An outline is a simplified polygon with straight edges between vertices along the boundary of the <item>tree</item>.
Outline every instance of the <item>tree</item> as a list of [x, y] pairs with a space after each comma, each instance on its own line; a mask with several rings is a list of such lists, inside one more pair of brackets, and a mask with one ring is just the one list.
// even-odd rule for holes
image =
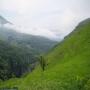
[[46, 66], [46, 62], [43, 56], [40, 56], [40, 64], [43, 71], [44, 71]]

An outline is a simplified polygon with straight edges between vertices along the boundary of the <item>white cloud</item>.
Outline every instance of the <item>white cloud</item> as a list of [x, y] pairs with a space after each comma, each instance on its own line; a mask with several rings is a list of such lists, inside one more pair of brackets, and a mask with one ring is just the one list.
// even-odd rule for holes
[[9, 20], [13, 23], [14, 23], [14, 26], [11, 27], [18, 29], [17, 30], [21, 32], [33, 34], [38, 35], [42, 35], [46, 37], [58, 39], [56, 38], [62, 38], [73, 30], [73, 29], [78, 23], [79, 22], [84, 19], [90, 17], [90, 9], [89, 11], [90, 5], [90, 0], [62, 0], [64, 1], [60, 0], [0, 0], [0, 13]]

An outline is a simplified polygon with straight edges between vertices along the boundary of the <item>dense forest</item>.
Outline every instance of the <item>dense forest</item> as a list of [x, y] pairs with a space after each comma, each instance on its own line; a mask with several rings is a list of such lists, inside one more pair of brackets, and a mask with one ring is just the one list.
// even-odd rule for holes
[[29, 71], [33, 69], [35, 67], [29, 67], [30, 65], [36, 62], [36, 58], [32, 55], [33, 54], [28, 51], [27, 50], [26, 48], [18, 47], [10, 45], [8, 42], [5, 42], [0, 40], [0, 78], [4, 80], [10, 78], [14, 76], [19, 77], [29, 69]]

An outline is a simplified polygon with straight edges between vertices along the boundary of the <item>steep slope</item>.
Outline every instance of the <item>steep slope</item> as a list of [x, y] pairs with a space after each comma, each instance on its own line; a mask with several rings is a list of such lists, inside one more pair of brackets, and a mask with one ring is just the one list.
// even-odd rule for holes
[[27, 48], [19, 47], [12, 45], [7, 42], [0, 40], [0, 79], [5, 80], [6, 80], [13, 77], [13, 76], [16, 77], [22, 77], [20, 76], [26, 72], [31, 72], [33, 70], [34, 66], [33, 66], [36, 62], [37, 61], [35, 56], [29, 51], [28, 50]]
[[63, 41], [54, 48], [47, 54], [49, 55], [45, 55], [45, 58], [47, 62], [47, 66], [45, 71], [42, 71], [39, 65], [36, 70], [31, 74], [26, 77], [19, 79], [12, 79], [8, 81], [0, 83], [0, 87], [9, 87], [11, 88], [16, 87], [20, 90], [90, 90], [90, 19], [88, 19], [80, 23], [72, 33], [66, 37], [65, 37], [64, 41]]
[[13, 24], [11, 23], [5, 19], [5, 18], [0, 15], [0, 23], [1, 25], [8, 24], [6, 23]]

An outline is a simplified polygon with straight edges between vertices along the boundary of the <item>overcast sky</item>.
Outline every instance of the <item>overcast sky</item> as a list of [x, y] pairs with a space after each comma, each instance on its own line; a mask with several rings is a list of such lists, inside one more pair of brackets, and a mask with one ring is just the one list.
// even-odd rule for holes
[[16, 28], [16, 30], [21, 32], [26, 33], [37, 35], [41, 35], [54, 39], [62, 38], [73, 30], [78, 23], [83, 20], [90, 17], [90, 0], [0, 0], [0, 15], [4, 16], [4, 17], [15, 25], [11, 26], [14, 28]]

